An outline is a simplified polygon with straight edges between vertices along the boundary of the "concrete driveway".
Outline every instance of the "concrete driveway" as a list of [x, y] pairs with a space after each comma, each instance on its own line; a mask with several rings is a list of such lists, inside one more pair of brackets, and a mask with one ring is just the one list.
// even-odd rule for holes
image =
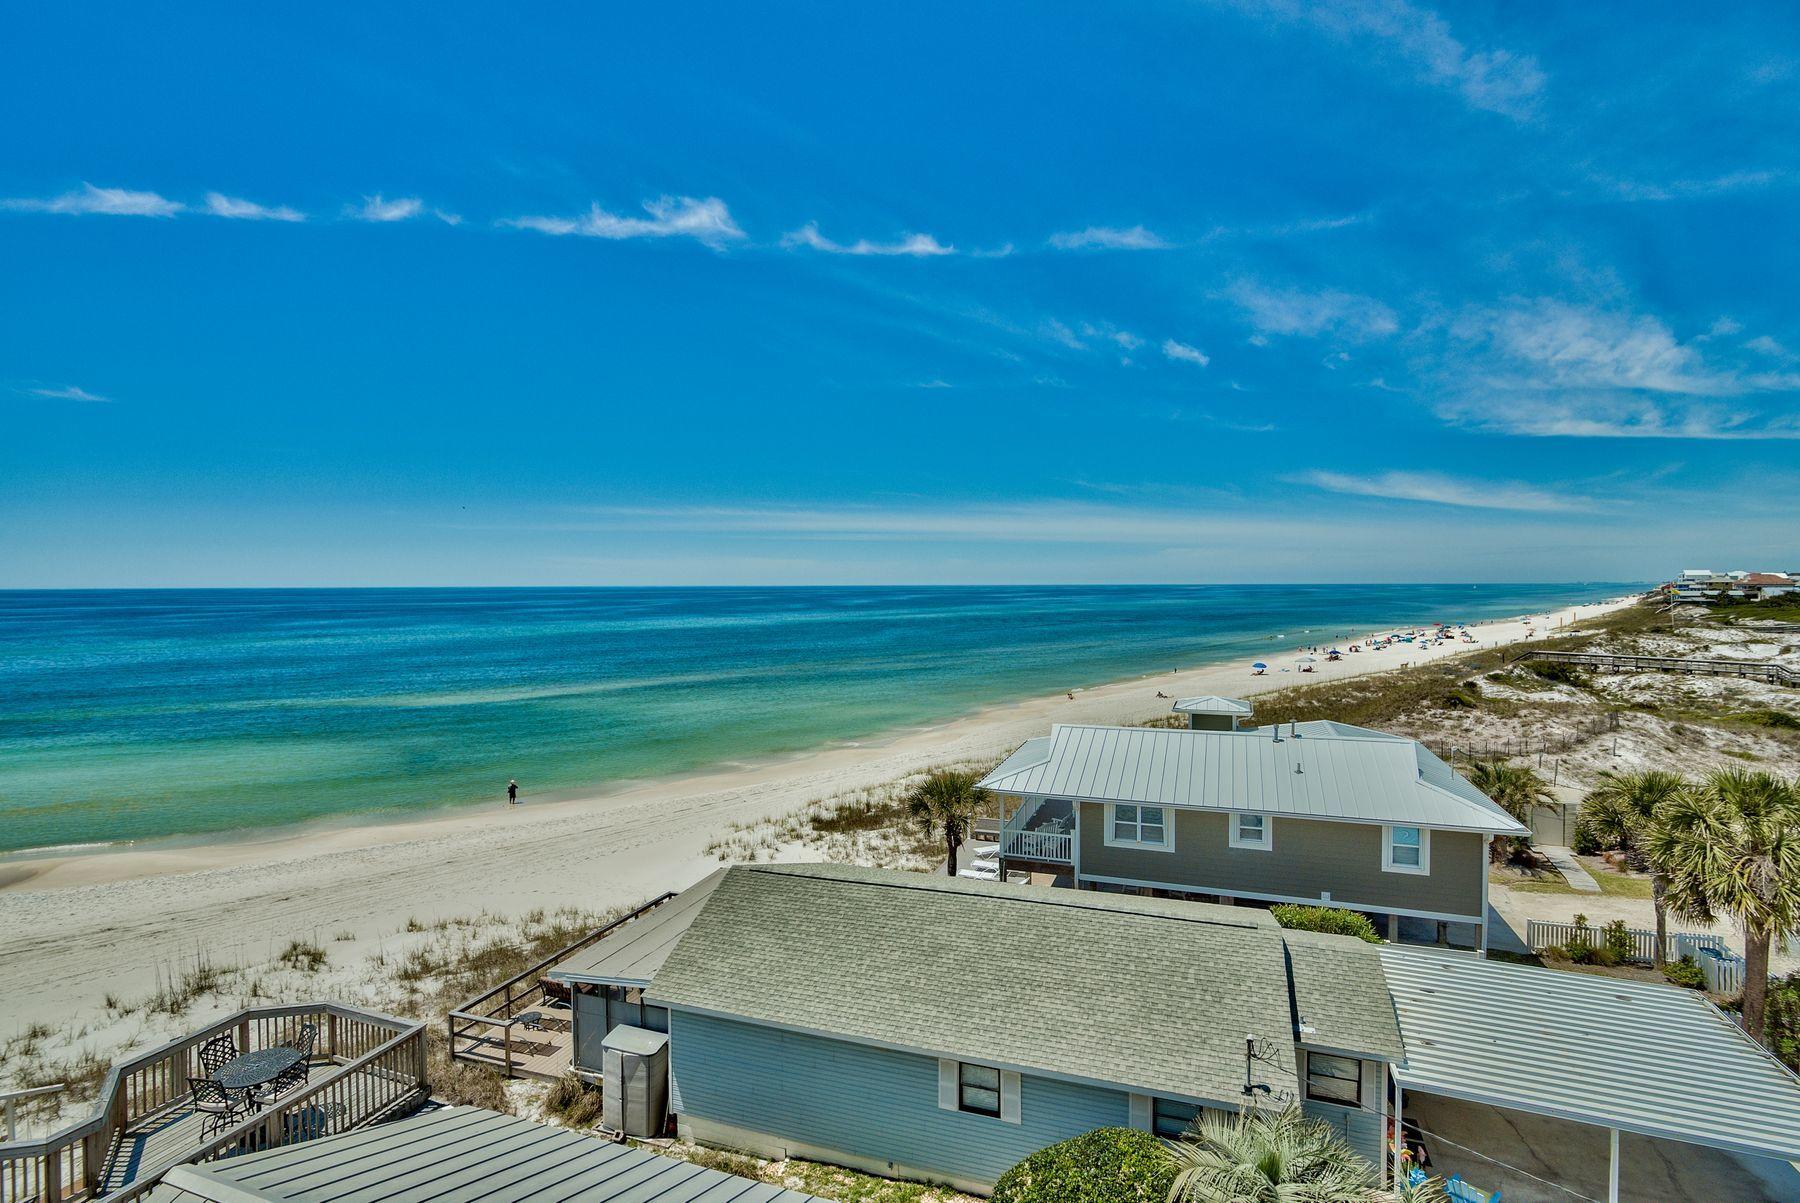
[[[1422, 1128], [1434, 1175], [1460, 1173], [1464, 1181], [1485, 1191], [1503, 1190], [1505, 1203], [1578, 1203], [1579, 1199], [1606, 1200], [1610, 1134], [1604, 1129], [1425, 1094], [1406, 1094], [1406, 1117]], [[1786, 1162], [1743, 1158], [1706, 1147], [1622, 1134], [1620, 1199], [1641, 1203], [1791, 1203], [1800, 1202], [1800, 1173]], [[1509, 1169], [1471, 1154], [1458, 1145], [1478, 1150]]]

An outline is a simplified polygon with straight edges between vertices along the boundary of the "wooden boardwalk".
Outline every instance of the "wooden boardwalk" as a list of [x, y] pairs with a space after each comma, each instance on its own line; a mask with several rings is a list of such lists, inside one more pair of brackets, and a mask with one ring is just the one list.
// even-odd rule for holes
[[[514, 1024], [511, 1036], [511, 1075], [558, 1081], [572, 1070], [573, 1037], [571, 1030], [551, 1028], [541, 1032], [526, 1029]], [[459, 1036], [456, 1055], [459, 1059], [491, 1066], [505, 1072], [507, 1068], [506, 1044], [502, 1029], [494, 1027], [479, 1035]]]
[[1515, 656], [1514, 660], [1533, 660], [1565, 663], [1608, 671], [1646, 671], [1718, 676], [1760, 680], [1773, 684], [1800, 687], [1800, 674], [1779, 663], [1713, 659], [1664, 657], [1541, 650], [1526, 650]]

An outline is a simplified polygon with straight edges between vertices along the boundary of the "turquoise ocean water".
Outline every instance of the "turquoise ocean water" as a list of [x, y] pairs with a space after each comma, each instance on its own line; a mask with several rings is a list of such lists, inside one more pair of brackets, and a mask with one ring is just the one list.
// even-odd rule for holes
[[316, 819], [394, 816], [438, 807], [497, 801], [510, 776], [532, 797], [814, 748], [954, 716], [985, 704], [1204, 662], [1254, 658], [1275, 634], [1334, 634], [1402, 623], [1501, 617], [1628, 592], [1626, 584], [696, 589], [503, 589], [0, 592], [0, 852], [275, 828]]

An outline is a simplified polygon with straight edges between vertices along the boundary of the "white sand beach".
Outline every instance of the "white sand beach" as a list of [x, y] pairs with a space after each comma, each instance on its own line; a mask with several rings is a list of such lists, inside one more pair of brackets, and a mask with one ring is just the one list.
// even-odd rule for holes
[[1319, 631], [1269, 644], [1267, 675], [1253, 676], [1246, 660], [1157, 675], [1000, 706], [868, 743], [674, 779], [642, 782], [589, 797], [458, 812], [412, 822], [312, 829], [192, 846], [143, 847], [0, 863], [0, 1035], [38, 1022], [106, 1025], [102, 997], [146, 995], [171, 966], [202, 952], [225, 966], [269, 960], [295, 937], [330, 945], [332, 970], [314, 981], [321, 993], [366, 971], [367, 958], [395, 948], [408, 921], [575, 905], [598, 910], [686, 886], [716, 866], [706, 847], [733, 824], [783, 814], [832, 793], [875, 786], [943, 762], [998, 757], [1056, 722], [1134, 723], [1167, 714], [1171, 697], [1218, 693], [1234, 696], [1382, 671], [1552, 633], [1558, 626], [1629, 603], [1622, 599], [1470, 627], [1479, 643], [1403, 644], [1317, 663], [1311, 676], [1295, 671], [1305, 641], [1342, 646], [1370, 634]]

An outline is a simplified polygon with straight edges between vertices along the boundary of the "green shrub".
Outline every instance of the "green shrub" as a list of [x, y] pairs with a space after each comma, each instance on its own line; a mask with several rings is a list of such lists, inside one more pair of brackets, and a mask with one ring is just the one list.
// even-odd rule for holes
[[1371, 921], [1358, 912], [1329, 907], [1283, 903], [1271, 907], [1270, 914], [1282, 928], [1351, 936], [1373, 943], [1383, 942]]
[[1679, 961], [1666, 963], [1663, 969], [1663, 973], [1667, 981], [1674, 985], [1695, 989], [1703, 989], [1705, 981], [1703, 971], [1691, 955], [1682, 957]]
[[1764, 1041], [1774, 1054], [1791, 1069], [1800, 1072], [1800, 971], [1770, 981], [1766, 997]]
[[1047, 1147], [1026, 1158], [1000, 1177], [991, 1196], [993, 1203], [1166, 1203], [1176, 1170], [1160, 1140], [1147, 1131], [1121, 1128], [1102, 1128]]
[[1604, 851], [1605, 845], [1590, 823], [1583, 819], [1578, 819], [1573, 835], [1572, 846], [1574, 852], [1579, 855], [1594, 856]]
[[1624, 920], [1616, 919], [1607, 924], [1602, 931], [1602, 943], [1600, 951], [1608, 958], [1602, 963], [1615, 964], [1626, 963], [1634, 957], [1635, 943]]
[[1559, 661], [1529, 661], [1525, 664], [1529, 672], [1541, 679], [1555, 683], [1581, 686], [1585, 684], [1586, 676], [1584, 669], [1576, 664]]

